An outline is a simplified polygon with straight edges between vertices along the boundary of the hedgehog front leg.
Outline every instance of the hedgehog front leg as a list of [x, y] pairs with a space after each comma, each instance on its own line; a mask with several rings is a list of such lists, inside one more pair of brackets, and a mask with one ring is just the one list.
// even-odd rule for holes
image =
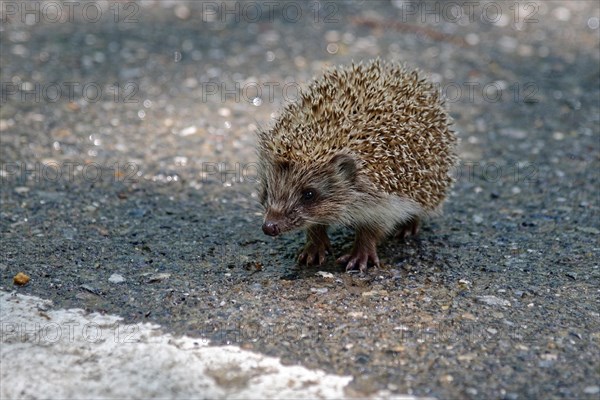
[[306, 232], [307, 234], [307, 243], [297, 259], [300, 264], [311, 265], [315, 264], [320, 265], [324, 263], [327, 254], [332, 254], [331, 245], [326, 231], [327, 229], [327, 225], [313, 225], [308, 228]]
[[338, 258], [337, 262], [339, 263], [346, 264], [346, 272], [359, 268], [360, 272], [366, 272], [368, 263], [371, 262], [373, 265], [378, 267], [380, 263], [377, 253], [377, 245], [379, 241], [384, 235], [384, 233], [380, 231], [363, 227], [356, 228], [356, 235], [354, 244], [351, 253]]

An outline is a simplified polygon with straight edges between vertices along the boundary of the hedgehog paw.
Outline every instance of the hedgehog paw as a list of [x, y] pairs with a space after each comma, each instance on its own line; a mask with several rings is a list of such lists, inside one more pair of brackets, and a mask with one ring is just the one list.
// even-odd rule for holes
[[331, 253], [330, 249], [329, 244], [308, 242], [300, 254], [298, 258], [298, 262], [303, 265], [320, 265], [324, 263], [327, 255]]
[[405, 239], [410, 236], [414, 236], [418, 235], [420, 227], [420, 218], [415, 217], [402, 225], [401, 225], [396, 233], [396, 237], [401, 239]]
[[377, 230], [370, 227], [359, 227], [356, 231], [356, 236], [352, 251], [352, 252], [341, 257], [337, 261], [342, 264], [346, 264], [346, 271], [348, 272], [357, 269], [361, 272], [366, 272], [369, 263], [372, 263], [374, 266], [379, 267], [380, 263], [377, 253], [377, 244], [380, 238], [383, 237], [383, 232]]
[[307, 243], [298, 258], [298, 263], [305, 265], [322, 265], [325, 261], [327, 254], [332, 254], [331, 245], [324, 226], [308, 227], [307, 234]]
[[346, 264], [346, 273], [357, 269], [362, 273], [366, 272], [369, 261], [375, 266], [379, 268], [380, 262], [375, 248], [358, 248], [360, 249], [355, 249], [350, 253], [338, 258], [337, 262], [342, 264]]

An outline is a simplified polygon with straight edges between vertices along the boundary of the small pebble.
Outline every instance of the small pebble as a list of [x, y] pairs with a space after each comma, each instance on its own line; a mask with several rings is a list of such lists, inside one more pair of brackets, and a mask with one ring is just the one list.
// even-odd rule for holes
[[504, 136], [516, 139], [523, 139], [527, 138], [527, 131], [522, 129], [510, 128], [504, 128], [499, 130], [499, 135]]
[[566, 272], [565, 275], [570, 278], [574, 280], [578, 279], [577, 278], [577, 274], [574, 272]]
[[386, 290], [374, 290], [370, 291], [367, 291], [362, 293], [362, 296], [365, 297], [379, 296], [379, 295], [383, 296], [387, 296], [388, 295], [388, 291]]
[[147, 282], [150, 283], [159, 282], [170, 278], [172, 274], [168, 273], [160, 273], [156, 274], [150, 275]]
[[541, 368], [551, 368], [555, 363], [554, 361], [550, 360], [543, 360], [539, 362], [538, 365]]
[[507, 306], [507, 307], [511, 305], [509, 301], [504, 299], [499, 298], [495, 296], [487, 295], [483, 296], [478, 296], [477, 299], [479, 302], [487, 305], [498, 306]]
[[95, 295], [100, 296], [101, 294], [100, 290], [96, 288], [86, 284], [82, 284], [81, 286], [80, 284], [80, 288], [86, 291]]
[[468, 44], [473, 46], [479, 43], [480, 40], [478, 35], [474, 33], [470, 33], [465, 36], [465, 40], [467, 43]]
[[315, 274], [318, 276], [320, 276], [324, 278], [330, 279], [334, 279], [334, 275], [332, 273], [323, 271], [319, 271]]
[[108, 281], [112, 283], [120, 283], [125, 282], [126, 279], [121, 275], [119, 274], [113, 274], [109, 277]]
[[30, 281], [30, 277], [24, 273], [22, 272], [20, 272], [16, 274], [13, 279], [14, 284], [17, 285], [21, 286], [25, 285]]
[[600, 393], [600, 386], [589, 386], [584, 388], [583, 392], [587, 394], [592, 394], [592, 395]]
[[565, 7], [556, 7], [558, 8], [554, 9], [552, 13], [555, 18], [561, 21], [567, 21], [571, 18], [571, 13], [569, 9]]
[[466, 320], [470, 320], [473, 321], [477, 319], [473, 314], [469, 313], [465, 313], [461, 315], [462, 318]]
[[475, 353], [467, 353], [465, 354], [461, 354], [457, 356], [457, 359], [460, 361], [471, 361], [477, 358], [477, 354]]
[[595, 235], [600, 234], [600, 230], [597, 229], [593, 227], [579, 227], [579, 225], [576, 229], [582, 232], [587, 233], [593, 234]]
[[175, 6], [174, 13], [178, 19], [186, 20], [191, 17], [191, 12], [189, 8], [186, 6], [182, 4]]
[[197, 131], [197, 130], [196, 126], [190, 126], [185, 128], [180, 131], [179, 135], [183, 137], [192, 135], [196, 133]]
[[560, 141], [564, 139], [565, 138], [565, 134], [561, 132], [554, 132], [552, 136], [554, 140]]
[[219, 108], [218, 113], [221, 117], [230, 117], [231, 115], [231, 111], [229, 108], [223, 107], [221, 108]]

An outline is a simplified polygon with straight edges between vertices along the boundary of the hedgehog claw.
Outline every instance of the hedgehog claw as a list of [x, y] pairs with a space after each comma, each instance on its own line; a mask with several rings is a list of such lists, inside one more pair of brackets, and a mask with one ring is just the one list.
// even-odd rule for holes
[[410, 236], [414, 236], [418, 235], [420, 227], [420, 219], [415, 217], [404, 224], [398, 229], [396, 236], [401, 239], [405, 239]]
[[299, 263], [307, 266], [312, 265], [321, 265], [325, 262], [327, 255], [332, 253], [330, 242], [326, 232], [326, 227], [322, 226], [317, 226], [308, 228], [307, 233], [307, 243], [297, 259]]
[[376, 267], [379, 267], [380, 263], [376, 250], [377, 238], [379, 235], [358, 230], [357, 233], [355, 242], [351, 253], [345, 255], [337, 259], [337, 262], [341, 264], [346, 264], [346, 273], [357, 269], [363, 273], [367, 271], [368, 264], [370, 263]]
[[338, 258], [337, 262], [341, 264], [346, 264], [346, 273], [357, 269], [362, 273], [366, 273], [369, 262], [376, 267], [379, 267], [380, 263], [377, 253], [374, 251], [365, 249], [361, 249], [357, 251], [355, 250], [351, 253]]
[[332, 254], [329, 246], [325, 244], [321, 243], [316, 244], [312, 242], [308, 242], [300, 254], [298, 258], [299, 263], [307, 266], [312, 265], [320, 265], [324, 263], [328, 254]]

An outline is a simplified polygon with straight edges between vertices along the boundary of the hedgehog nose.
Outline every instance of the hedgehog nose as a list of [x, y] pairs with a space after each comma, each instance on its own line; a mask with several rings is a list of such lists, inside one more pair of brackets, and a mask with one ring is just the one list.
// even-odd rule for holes
[[263, 225], [262, 224], [262, 229], [265, 234], [271, 236], [275, 236], [279, 235], [280, 231], [279, 227], [278, 227], [277, 223], [276, 223], [272, 221], [265, 221]]

